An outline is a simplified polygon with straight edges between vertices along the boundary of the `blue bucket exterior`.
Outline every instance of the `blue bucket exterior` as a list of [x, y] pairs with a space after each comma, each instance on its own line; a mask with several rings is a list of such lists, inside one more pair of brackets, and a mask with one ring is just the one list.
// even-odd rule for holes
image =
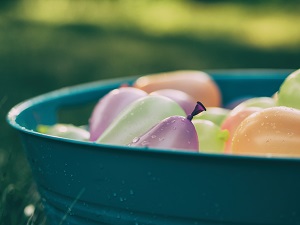
[[[30, 99], [14, 107], [8, 114], [8, 122], [18, 131], [46, 210], [49, 224], [93, 225], [98, 224], [131, 224], [135, 225], [148, 224], [166, 225], [171, 224], [201, 225], [238, 224], [258, 224], [279, 225], [300, 224], [300, 178], [300, 158], [274, 158], [208, 154], [132, 148], [128, 147], [98, 144], [66, 139], [44, 135], [35, 131], [37, 124], [53, 124], [57, 122], [57, 111], [65, 106], [80, 107], [85, 104], [96, 101], [110, 90], [123, 84], [133, 82], [135, 77], [120, 79], [100, 81], [59, 90]], [[277, 91], [281, 83], [292, 70], [220, 70], [216, 71], [208, 71], [219, 85], [223, 96], [223, 103], [227, 104], [237, 98], [247, 96], [271, 96]]]

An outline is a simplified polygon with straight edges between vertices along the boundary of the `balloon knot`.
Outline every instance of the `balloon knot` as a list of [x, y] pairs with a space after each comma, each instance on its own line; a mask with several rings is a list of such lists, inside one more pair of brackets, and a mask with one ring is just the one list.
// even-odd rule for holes
[[187, 116], [187, 119], [191, 121], [195, 115], [196, 115], [204, 111], [206, 111], [206, 109], [204, 105], [199, 101], [197, 101], [197, 103], [193, 111], [190, 115]]

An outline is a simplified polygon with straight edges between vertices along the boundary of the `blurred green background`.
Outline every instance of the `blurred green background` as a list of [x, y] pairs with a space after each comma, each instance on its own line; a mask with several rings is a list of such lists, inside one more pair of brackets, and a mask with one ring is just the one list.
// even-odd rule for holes
[[[108, 78], [152, 73], [182, 69], [193, 69], [200, 70], [226, 68], [283, 68], [296, 69], [300, 67], [300, 4], [296, 1], [271, 0], [267, 1], [257, 0], [250, 1], [192, 0], [101, 0], [1, 0], [0, 5], [0, 121], [0, 224], [45, 224], [46, 219], [24, 154], [17, 135], [8, 125], [5, 120], [6, 115], [10, 108], [21, 101], [52, 90], [67, 86]], [[33, 216], [26, 215], [25, 210], [36, 209]]]

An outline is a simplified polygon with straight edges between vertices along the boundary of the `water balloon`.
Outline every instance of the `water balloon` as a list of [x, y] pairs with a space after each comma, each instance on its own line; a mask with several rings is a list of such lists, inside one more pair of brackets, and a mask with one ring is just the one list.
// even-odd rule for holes
[[143, 90], [149, 93], [155, 91], [162, 89], [176, 89], [185, 92], [195, 99], [193, 101], [200, 101], [207, 107], [219, 107], [221, 104], [221, 94], [218, 86], [209, 74], [201, 71], [187, 70], [176, 71], [149, 75], [142, 76], [135, 81], [134, 86]]
[[45, 134], [54, 136], [66, 138], [78, 140], [88, 141], [90, 136], [89, 132], [85, 129], [81, 127], [76, 126], [72, 124], [66, 124], [58, 123], [56, 124], [51, 126], [49, 125], [43, 125], [41, 124], [37, 126], [37, 131]]
[[244, 108], [251, 107], [267, 108], [271, 107], [276, 106], [276, 102], [274, 98], [272, 97], [256, 97], [245, 100], [236, 106], [236, 107], [232, 109], [233, 113], [238, 112], [236, 111], [243, 110]]
[[206, 107], [207, 110], [199, 114], [194, 117], [194, 120], [198, 119], [207, 120], [211, 121], [217, 125], [219, 125], [220, 126], [223, 121], [229, 113], [230, 111], [231, 110], [219, 107]]
[[179, 150], [198, 152], [198, 147], [199, 145], [197, 133], [193, 124], [191, 121], [193, 116], [205, 110], [205, 108], [199, 101], [194, 110], [191, 114], [186, 117], [177, 115], [168, 117], [157, 124], [148, 131], [142, 135], [133, 139], [129, 146], [134, 146], [154, 148], [174, 150]]
[[264, 156], [289, 156], [293, 157], [295, 156], [300, 157], [300, 110], [283, 106], [278, 106], [265, 109], [252, 114], [243, 121], [236, 130], [232, 142], [232, 154], [238, 154], [257, 155]]
[[225, 148], [225, 143], [227, 140], [229, 136], [229, 132], [227, 130], [223, 130], [217, 125], [211, 121], [202, 119], [195, 119], [192, 121], [195, 127], [198, 136], [199, 144], [199, 152], [212, 153], [223, 153]]
[[285, 79], [280, 87], [280, 88], [277, 95], [277, 105], [282, 106], [286, 106], [295, 108], [300, 109], [300, 68], [292, 73]]
[[262, 110], [262, 108], [256, 107], [247, 107], [242, 109], [234, 111], [234, 110], [230, 112], [224, 120], [221, 125], [221, 129], [223, 130], [227, 130], [229, 133], [229, 137], [226, 142], [226, 145], [224, 151], [227, 153], [231, 151], [231, 145], [233, 136], [235, 131], [241, 122], [250, 115], [258, 111]]
[[195, 104], [195, 100], [189, 95], [185, 92], [179, 90], [173, 89], [161, 89], [150, 93], [150, 95], [160, 95], [171, 98], [173, 100], [177, 102], [183, 109], [185, 111], [187, 115], [193, 110]]

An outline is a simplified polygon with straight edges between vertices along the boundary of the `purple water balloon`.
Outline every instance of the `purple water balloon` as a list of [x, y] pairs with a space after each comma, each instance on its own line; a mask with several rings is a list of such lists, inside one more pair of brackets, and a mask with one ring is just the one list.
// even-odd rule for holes
[[89, 120], [90, 141], [96, 141], [108, 126], [119, 113], [127, 106], [131, 103], [140, 98], [148, 95], [147, 93], [137, 88], [131, 87], [121, 87], [111, 91], [98, 101], [92, 112], [91, 116]]
[[181, 150], [194, 152], [198, 152], [199, 147], [198, 136], [195, 127], [191, 121], [194, 115], [206, 110], [202, 103], [198, 102], [196, 106], [192, 113], [186, 117], [180, 116], [172, 116], [165, 119], [160, 122], [153, 127], [148, 131], [139, 137], [134, 138], [130, 144], [127, 145], [134, 146], [154, 148], [176, 150]]

